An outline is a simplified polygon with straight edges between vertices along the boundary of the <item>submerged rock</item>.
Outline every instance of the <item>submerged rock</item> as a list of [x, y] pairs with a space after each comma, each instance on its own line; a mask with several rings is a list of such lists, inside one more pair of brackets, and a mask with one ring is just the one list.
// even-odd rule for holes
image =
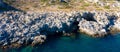
[[41, 35], [39, 36], [35, 36], [33, 39], [32, 45], [33, 44], [34, 45], [39, 43], [43, 43], [46, 39], [46, 36], [45, 35]]

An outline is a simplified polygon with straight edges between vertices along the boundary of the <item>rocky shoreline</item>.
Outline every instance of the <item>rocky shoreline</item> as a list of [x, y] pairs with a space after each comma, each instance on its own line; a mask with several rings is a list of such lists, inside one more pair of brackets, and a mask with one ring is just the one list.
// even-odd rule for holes
[[18, 11], [6, 11], [4, 12], [0, 12], [0, 46], [8, 46], [14, 44], [22, 45], [27, 44], [38, 44], [44, 42], [47, 38], [48, 35], [56, 35], [60, 33], [64, 35], [69, 36], [73, 33], [79, 32], [77, 31], [83, 32], [91, 36], [96, 37], [101, 37], [106, 35], [110, 35], [111, 34], [120, 32], [120, 26], [119, 28], [120, 22], [120, 12], [112, 13], [114, 12], [102, 12], [90, 11], [92, 12], [85, 11], [83, 12], [79, 11], [65, 12], [60, 11], [58, 12], [39, 12], [41, 13], [33, 12], [26, 12], [26, 13]]

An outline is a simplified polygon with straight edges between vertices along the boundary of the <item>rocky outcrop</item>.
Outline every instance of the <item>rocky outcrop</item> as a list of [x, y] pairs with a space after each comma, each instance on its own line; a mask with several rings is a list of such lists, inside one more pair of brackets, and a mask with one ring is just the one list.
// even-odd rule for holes
[[88, 21], [84, 19], [82, 19], [79, 23], [79, 29], [81, 32], [85, 32], [85, 33], [90, 35], [91, 36], [95, 37], [99, 37], [103, 36], [107, 34], [107, 32], [104, 27], [104, 26], [96, 22], [92, 21]]
[[120, 32], [120, 26], [119, 28], [120, 22], [119, 24], [120, 20], [120, 12], [115, 13], [99, 12], [95, 11], [87, 12], [83, 12], [77, 11], [79, 12], [74, 11], [70, 12], [69, 13], [60, 11], [58, 12], [39, 12], [41, 13], [33, 12], [27, 12], [25, 13], [17, 11], [4, 11], [6, 12], [1, 12], [0, 15], [0, 45], [3, 46], [10, 45], [14, 43], [16, 43], [22, 45], [26, 43], [27, 44], [36, 44], [44, 42], [47, 38], [48, 35], [56, 35], [60, 33], [64, 35], [69, 36], [74, 33], [75, 33], [79, 30], [81, 32], [83, 32], [91, 36], [96, 37], [101, 37], [106, 35], [110, 35], [108, 34], [112, 32], [118, 33], [116, 32]]
[[82, 20], [79, 21], [79, 26], [78, 24], [80, 32], [83, 32], [90, 35], [90, 36], [97, 37], [106, 36], [104, 35], [111, 34], [113, 32], [117, 33], [120, 32], [119, 25], [120, 20], [119, 22], [120, 13], [119, 12], [115, 13], [110, 12], [112, 13], [102, 12], [98, 12], [92, 11], [94, 12], [83, 12], [81, 16], [82, 16]]
[[46, 36], [45, 35], [41, 35], [39, 36], [35, 36], [33, 39], [32, 45], [39, 43], [43, 43], [46, 39]]
[[29, 42], [42, 42], [47, 38], [43, 39], [37, 38], [40, 40], [33, 41], [36, 39], [36, 35], [38, 37], [42, 35], [46, 35], [44, 37], [48, 35], [52, 35], [58, 33], [68, 33], [75, 32], [77, 28], [77, 24], [75, 23], [76, 19], [79, 15], [75, 12], [70, 13], [60, 12], [50, 12], [34, 13], [30, 12], [26, 13], [15, 11], [9, 11], [1, 13], [0, 14], [0, 45], [9, 45], [13, 43], [23, 44]]

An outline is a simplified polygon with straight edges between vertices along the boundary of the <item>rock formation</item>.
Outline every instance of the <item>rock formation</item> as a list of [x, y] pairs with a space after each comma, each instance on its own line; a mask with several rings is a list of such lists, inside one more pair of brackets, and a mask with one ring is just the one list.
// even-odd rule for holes
[[[120, 13], [119, 12], [117, 13], [112, 13], [102, 12], [98, 12], [92, 11], [94, 12], [84, 12], [82, 16], [82, 20], [79, 21], [79, 25], [78, 25], [81, 32], [83, 32], [90, 35], [94, 37], [99, 37], [104, 36], [115, 31], [116, 33], [119, 32], [120, 32], [119, 29], [118, 25], [119, 27], [119, 17]], [[114, 30], [117, 29], [119, 30]], [[84, 15], [85, 14], [87, 15]]]
[[[1, 13], [0, 14], [0, 45], [9, 45], [13, 43], [16, 43], [23, 44], [27, 42], [33, 42], [31, 41], [37, 42], [33, 40], [37, 39], [34, 37], [38, 36], [37, 37], [42, 34], [43, 35], [47, 36], [48, 35], [52, 35], [56, 33], [69, 33], [74, 32], [77, 28], [77, 24], [75, 24], [76, 18], [80, 15], [77, 15], [77, 14], [73, 12], [74, 13], [55, 12], [48, 12], [38, 13], [34, 13], [30, 12], [26, 13], [15, 11], [9, 11]], [[43, 42], [44, 39], [42, 40], [38, 38], [40, 40]]]
[[[74, 11], [70, 12], [69, 13], [60, 11], [58, 12], [43, 12], [39, 13], [35, 12], [28, 12], [24, 13], [19, 11], [4, 11], [6, 12], [1, 12], [0, 15], [0, 45], [3, 46], [10, 45], [14, 43], [20, 44], [21, 45], [25, 43], [33, 44], [40, 43], [44, 42], [46, 40], [48, 35], [52, 35], [56, 34], [57, 35], [56, 33], [62, 33], [66, 35], [69, 35], [78, 31], [83, 32], [91, 36], [96, 37], [103, 37], [101, 36], [109, 35], [109, 32], [112, 32], [114, 31], [117, 32], [115, 33], [120, 32], [120, 26], [119, 28], [120, 22], [120, 14], [119, 12], [115, 13], [99, 12], [96, 11], [92, 12], [86, 12], [76, 11], [78, 12]], [[30, 42], [32, 43], [29, 43]]]
[[91, 36], [96, 37], [100, 37], [106, 35], [107, 33], [103, 25], [100, 24], [96, 22], [92, 21], [88, 21], [84, 19], [82, 19], [79, 23], [79, 29], [81, 32], [85, 32], [85, 33], [90, 35]]

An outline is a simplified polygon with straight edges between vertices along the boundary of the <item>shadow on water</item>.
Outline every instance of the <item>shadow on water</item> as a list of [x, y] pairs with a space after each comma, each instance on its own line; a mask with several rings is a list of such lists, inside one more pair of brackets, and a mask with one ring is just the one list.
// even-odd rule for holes
[[[55, 44], [57, 43], [57, 40], [59, 40], [61, 36], [62, 35], [56, 36], [57, 35], [53, 36], [49, 36], [45, 43], [44, 43], [41, 45], [34, 46], [36, 47], [32, 49], [34, 50], [32, 51], [36, 52], [44, 52], [45, 49], [50, 48], [55, 48]], [[36, 51], [36, 50], [37, 50], [38, 51]]]
[[[66, 39], [65, 41], [66, 38], [62, 39], [60, 38], [62, 37], [58, 37], [54, 38], [55, 37], [48, 38], [50, 39], [46, 41], [45, 44], [34, 47], [33, 50], [35, 52], [46, 52], [46, 50], [49, 50], [47, 52], [62, 52], [67, 51], [70, 52], [68, 51], [73, 52], [75, 51], [80, 52], [84, 52], [88, 51], [93, 52], [93, 51], [98, 52], [102, 52], [100, 51], [105, 52], [118, 52], [120, 47], [119, 42], [120, 44], [119, 39], [120, 41], [120, 36], [119, 35], [117, 36], [112, 36], [110, 35], [105, 37], [99, 38], [95, 38], [89, 37], [85, 35], [77, 35], [75, 39], [71, 41], [71, 39], [68, 39], [70, 37], [67, 37], [67, 41]], [[117, 46], [119, 47], [116, 47]]]
[[[60, 42], [62, 37], [66, 37], [64, 38], [63, 42], [65, 39], [66, 38], [74, 39], [74, 40], [79, 38], [79, 35], [75, 35], [75, 37], [73, 38], [66, 36], [62, 36], [62, 34], [58, 34], [56, 35], [52, 35], [48, 36], [48, 37], [45, 43], [41, 44], [42, 45], [37, 45], [33, 47], [32, 52], [59, 52], [54, 48], [59, 48], [57, 46], [59, 42]], [[62, 44], [61, 43], [61, 45], [62, 45]]]
[[[19, 48], [12, 48], [12, 49], [8, 49], [7, 52], [9, 52], [10, 51], [11, 52], [12, 51], [12, 52], [46, 52], [47, 51], [49, 52], [49, 51], [52, 52], [52, 51], [55, 51], [53, 50], [54, 48], [57, 48], [56, 46], [57, 46], [57, 43], [62, 40], [60, 40], [61, 39], [61, 37], [70, 38], [70, 37], [67, 36], [62, 36], [62, 34], [61, 33], [59, 33], [55, 35], [49, 35], [49, 36], [47, 36], [48, 37], [47, 40], [42, 44], [41, 45], [36, 45], [32, 47], [32, 46], [24, 46]], [[75, 35], [75, 37], [74, 38], [71, 38], [75, 40], [75, 39], [78, 39], [79, 38], [79, 35]], [[61, 45], [63, 45], [61, 44]], [[50, 49], [52, 49], [50, 50]], [[64, 41], [64, 40], [63, 40]], [[52, 50], [52, 51], [51, 51]]]
[[54, 35], [48, 36], [47, 40], [45, 41], [46, 42], [40, 45], [38, 45], [31, 47], [33, 46], [27, 46], [19, 48], [13, 48], [8, 50], [7, 52], [89, 52], [87, 51], [92, 52], [119, 52], [120, 46], [120, 40], [119, 42], [120, 38], [120, 34], [114, 35], [115, 36], [109, 35], [105, 37], [100, 38], [96, 38], [90, 37], [84, 34], [79, 34], [74, 37], [76, 38], [73, 38], [61, 36], [61, 34], [56, 34], [58, 35]]

